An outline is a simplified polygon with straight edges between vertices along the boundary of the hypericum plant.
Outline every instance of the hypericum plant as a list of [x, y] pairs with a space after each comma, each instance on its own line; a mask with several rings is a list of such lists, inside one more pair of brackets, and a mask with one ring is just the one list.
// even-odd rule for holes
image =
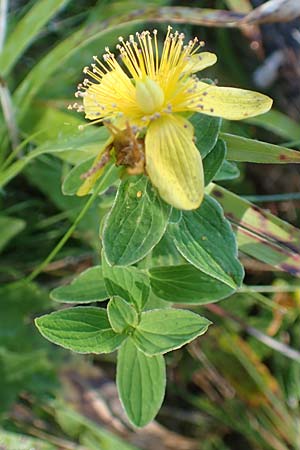
[[[101, 228], [101, 236], [103, 247], [102, 264], [85, 271], [68, 286], [56, 288], [51, 296], [58, 301], [83, 304], [110, 299], [106, 309], [93, 306], [82, 306], [60, 310], [35, 320], [40, 331], [50, 341], [79, 353], [106, 353], [118, 350], [117, 383], [120, 397], [129, 418], [137, 426], [144, 426], [155, 416], [161, 405], [165, 389], [165, 367], [163, 354], [180, 347], [206, 332], [211, 321], [189, 310], [169, 307], [174, 303], [202, 305], [228, 297], [242, 283], [243, 269], [237, 258], [237, 248], [233, 232], [216, 200], [204, 192], [206, 186], [214, 179], [231, 178], [233, 169], [226, 160], [226, 145], [219, 137], [221, 116], [228, 119], [241, 119], [263, 113], [270, 109], [272, 102], [266, 95], [240, 89], [220, 87], [198, 78], [195, 74], [216, 62], [216, 55], [199, 51], [204, 44], [196, 39], [184, 46], [184, 36], [176, 32], [172, 34], [170, 26], [160, 56], [156, 31], [137, 34], [137, 41], [132, 35], [127, 42], [120, 38], [119, 59], [107, 49], [102, 61], [96, 57], [91, 69], [83, 69], [89, 77], [82, 82], [75, 96], [83, 98], [83, 106], [76, 103], [71, 107], [85, 112], [86, 117], [96, 123], [103, 122], [110, 135], [93, 164], [90, 159], [78, 165], [70, 172], [63, 185], [64, 192], [81, 195], [104, 192], [108, 187], [118, 182], [118, 192]], [[215, 197], [224, 195], [220, 189], [214, 192]]]

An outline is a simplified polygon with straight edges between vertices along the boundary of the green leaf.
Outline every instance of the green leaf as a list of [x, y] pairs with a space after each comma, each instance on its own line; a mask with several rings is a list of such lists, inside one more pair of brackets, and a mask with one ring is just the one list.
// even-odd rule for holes
[[0, 218], [0, 251], [2, 251], [12, 238], [22, 231], [25, 228], [26, 224], [22, 219], [1, 215]]
[[101, 266], [96, 266], [86, 270], [74, 279], [71, 284], [55, 288], [50, 294], [52, 299], [64, 303], [88, 303], [106, 300], [109, 296], [106, 289]]
[[205, 181], [205, 185], [207, 185], [213, 180], [215, 176], [218, 172], [222, 165], [226, 156], [226, 147], [225, 142], [219, 139], [216, 144], [212, 151], [204, 158], [203, 162], [203, 166]]
[[132, 338], [139, 349], [146, 354], [151, 356], [168, 352], [181, 347], [206, 332], [211, 322], [203, 317], [190, 311], [178, 309], [161, 309], [149, 311], [142, 313], [140, 322], [133, 334]]
[[294, 163], [300, 163], [300, 152], [283, 147], [239, 136], [225, 133], [220, 133], [220, 137], [224, 140], [227, 146], [227, 157], [229, 160], [238, 161], [258, 163], [269, 163], [267, 164], [275, 163], [279, 164]]
[[214, 177], [214, 180], [217, 181], [231, 180], [239, 177], [240, 173], [239, 169], [235, 163], [230, 162], [226, 160], [225, 159], [222, 165]]
[[174, 244], [173, 239], [170, 235], [167, 228], [166, 232], [160, 241], [155, 247], [150, 255], [143, 260], [140, 264], [147, 268], [150, 267], [156, 266], [179, 265], [184, 263], [185, 261], [181, 254], [178, 251]]
[[173, 224], [169, 225], [169, 229], [170, 233], [173, 237], [175, 245], [184, 258], [201, 271], [214, 278], [226, 284], [234, 289], [241, 284], [243, 277], [243, 269], [237, 258], [237, 248], [235, 238], [229, 223], [225, 218], [222, 210], [219, 204], [209, 196], [205, 196], [203, 203], [197, 210], [193, 211], [184, 212], [182, 220], [179, 224]]
[[220, 130], [222, 119], [217, 117], [213, 117], [199, 113], [196, 113], [189, 119], [193, 126], [195, 131], [196, 145], [201, 154], [202, 158], [205, 158], [215, 146], [217, 142]]
[[109, 353], [115, 351], [121, 344], [126, 337], [125, 335], [117, 334], [111, 328], [105, 309], [93, 307], [75, 307], [54, 312], [40, 317], [35, 320], [36, 325], [40, 332], [45, 338], [54, 343], [63, 347], [79, 353]]
[[107, 310], [108, 316], [112, 329], [117, 333], [123, 333], [126, 329], [134, 327], [138, 324], [138, 317], [137, 313], [133, 307], [127, 302], [120, 297], [116, 296], [116, 297], [112, 298], [108, 304]]
[[142, 310], [148, 299], [150, 291], [150, 285], [149, 278], [146, 273], [143, 272], [135, 267], [126, 267], [110, 266], [107, 262], [103, 253], [102, 258], [102, 267], [104, 280], [107, 292], [108, 292], [109, 296], [113, 296], [118, 295], [130, 303], [134, 304], [138, 310]]
[[186, 264], [175, 266], [165, 266], [150, 268], [149, 272], [150, 276], [151, 287], [154, 292], [159, 298], [176, 303], [199, 304], [206, 304], [220, 300], [232, 294], [234, 291], [231, 287], [200, 271], [191, 265]]
[[159, 196], [146, 176], [137, 176], [131, 177], [121, 183], [112, 209], [105, 222], [103, 233], [103, 244], [106, 257], [109, 264], [114, 265], [128, 265], [133, 264], [146, 256], [159, 241], [165, 232], [171, 208]]
[[166, 380], [165, 365], [163, 356], [161, 355], [150, 357], [139, 351], [133, 343], [131, 339], [127, 339], [123, 344], [118, 353], [117, 368], [117, 385], [120, 399], [130, 421], [137, 427], [142, 427], [152, 421], [159, 410], [163, 401], [165, 390]]
[[2, 76], [6, 76], [24, 51], [28, 47], [45, 23], [64, 6], [70, 1], [68, 0], [41, 0], [35, 3], [29, 11], [18, 23], [16, 27], [11, 31], [0, 57], [0, 72]]
[[[62, 192], [66, 195], [76, 195], [77, 192], [80, 186], [84, 183], [84, 179], [81, 178], [81, 175], [86, 173], [91, 168], [95, 158], [93, 157], [81, 163], [76, 166], [69, 172], [64, 181], [62, 187]], [[106, 165], [100, 178], [103, 186], [99, 194], [99, 195], [106, 191], [112, 184], [119, 180], [120, 171], [120, 167], [117, 167], [111, 162]], [[91, 193], [95, 190], [92, 188], [90, 192]], [[98, 180], [96, 182], [98, 185]]]

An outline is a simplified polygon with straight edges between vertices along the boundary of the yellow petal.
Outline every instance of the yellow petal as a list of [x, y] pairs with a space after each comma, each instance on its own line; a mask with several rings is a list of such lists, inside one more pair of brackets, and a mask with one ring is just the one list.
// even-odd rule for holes
[[98, 83], [92, 83], [87, 89], [83, 98], [83, 104], [86, 118], [92, 120], [99, 119], [99, 117], [103, 117], [108, 118], [117, 116], [117, 113], [128, 110], [129, 112], [139, 110], [135, 101], [135, 89], [129, 77], [121, 70], [113, 70], [105, 74]]
[[253, 91], [235, 88], [214, 86], [199, 82], [198, 86], [199, 98], [193, 109], [199, 112], [213, 116], [216, 116], [231, 120], [239, 120], [262, 114], [270, 110], [273, 102], [271, 98], [263, 94]]
[[213, 65], [217, 62], [217, 57], [215, 54], [208, 52], [201, 52], [203, 53], [199, 53], [195, 54], [188, 59], [187, 65], [183, 72], [186, 72], [191, 73], [195, 73], [203, 70]]
[[202, 163], [200, 154], [193, 142], [193, 130], [188, 121], [181, 117], [173, 115], [167, 115], [153, 121], [150, 125], [146, 134], [145, 144], [146, 162], [146, 169], [152, 183], [158, 190], [160, 195], [166, 202], [179, 209], [188, 210], [195, 209], [199, 207], [203, 198], [204, 190], [204, 179]]

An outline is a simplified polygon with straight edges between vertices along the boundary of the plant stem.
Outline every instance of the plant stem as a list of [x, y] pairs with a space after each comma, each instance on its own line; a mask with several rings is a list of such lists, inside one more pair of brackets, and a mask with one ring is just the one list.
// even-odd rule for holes
[[34, 280], [43, 270], [53, 259], [62, 248], [71, 236], [79, 223], [83, 218], [91, 206], [98, 195], [102, 188], [102, 183], [100, 182], [94, 192], [90, 197], [83, 208], [80, 212], [76, 219], [61, 239], [45, 260], [27, 277], [27, 280], [30, 281]]

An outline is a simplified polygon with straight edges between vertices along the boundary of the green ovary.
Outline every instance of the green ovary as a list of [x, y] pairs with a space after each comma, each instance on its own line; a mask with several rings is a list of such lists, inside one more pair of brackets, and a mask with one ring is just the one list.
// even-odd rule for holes
[[164, 103], [164, 93], [158, 83], [153, 80], [147, 76], [142, 80], [136, 80], [136, 100], [138, 105], [143, 113], [147, 114], [151, 114], [159, 111]]

